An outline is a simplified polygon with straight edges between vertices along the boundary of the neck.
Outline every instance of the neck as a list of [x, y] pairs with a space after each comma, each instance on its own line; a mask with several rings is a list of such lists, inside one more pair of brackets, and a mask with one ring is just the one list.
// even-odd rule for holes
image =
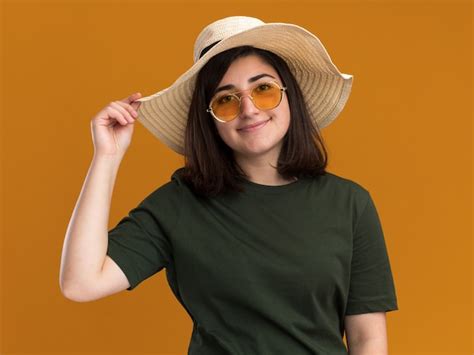
[[247, 175], [250, 181], [258, 184], [275, 186], [287, 184], [297, 180], [296, 178], [288, 179], [284, 179], [278, 172], [276, 168], [277, 162], [277, 157], [265, 155], [252, 157], [252, 158], [235, 154], [235, 159], [237, 163]]

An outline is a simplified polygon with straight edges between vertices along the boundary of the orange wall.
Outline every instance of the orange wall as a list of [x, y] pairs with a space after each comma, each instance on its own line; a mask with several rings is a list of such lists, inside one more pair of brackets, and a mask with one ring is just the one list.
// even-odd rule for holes
[[[369, 189], [377, 204], [391, 261], [400, 310], [387, 314], [390, 354], [472, 354], [472, 344], [472, 145], [472, 2], [450, 1], [293, 1], [160, 2], [156, 1], [3, 1], [2, 5], [2, 130], [2, 217], [1, 354], [88, 354], [123, 353], [186, 354], [192, 323], [169, 289], [164, 271], [143, 283], [133, 292], [123, 292], [91, 303], [76, 303], [63, 297], [59, 287], [59, 266], [65, 232], [93, 154], [90, 120], [105, 105], [139, 90], [145, 97], [168, 86], [191, 65], [194, 39], [204, 26], [220, 17], [235, 15], [257, 16], [266, 22], [293, 22], [317, 34], [341, 72], [354, 75], [352, 94], [342, 114], [323, 133], [329, 148], [329, 170], [356, 181]], [[137, 122], [132, 143], [119, 171], [112, 201], [110, 228], [148, 193], [168, 181], [172, 172], [183, 164], [182, 158], [153, 137], [144, 127]]]

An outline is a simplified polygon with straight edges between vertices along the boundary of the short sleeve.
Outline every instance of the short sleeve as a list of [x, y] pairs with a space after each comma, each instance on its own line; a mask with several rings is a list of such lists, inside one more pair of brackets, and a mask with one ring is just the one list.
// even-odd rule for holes
[[374, 312], [389, 311], [398, 310], [397, 298], [389, 258], [379, 217], [375, 206], [369, 192], [365, 190], [366, 202], [356, 223], [353, 238], [353, 251], [351, 265], [350, 285], [346, 310], [346, 315]]
[[170, 234], [178, 220], [179, 212], [179, 190], [177, 184], [172, 181], [160, 187], [142, 201], [125, 216], [119, 222], [115, 227], [108, 231], [108, 245], [106, 254], [122, 269], [130, 284], [128, 291], [132, 290], [143, 281], [168, 266], [172, 259], [172, 245], [170, 241]]

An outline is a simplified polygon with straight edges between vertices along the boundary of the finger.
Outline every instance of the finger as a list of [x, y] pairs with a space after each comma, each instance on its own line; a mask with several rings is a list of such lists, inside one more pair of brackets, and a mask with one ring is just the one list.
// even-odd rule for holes
[[124, 109], [128, 111], [128, 112], [133, 118], [134, 121], [138, 116], [138, 113], [131, 105], [124, 103], [120, 101], [116, 101], [116, 103], [123, 107]]
[[118, 123], [122, 125], [126, 125], [128, 123], [126, 119], [124, 117], [119, 110], [116, 109], [111, 106], [107, 106], [107, 111], [110, 117], [114, 118]]
[[134, 122], [134, 118], [132, 118], [131, 114], [123, 107], [117, 102], [112, 102], [111, 105], [115, 108], [120, 111], [120, 112], [123, 116], [128, 122], [128, 123], [132, 123]]

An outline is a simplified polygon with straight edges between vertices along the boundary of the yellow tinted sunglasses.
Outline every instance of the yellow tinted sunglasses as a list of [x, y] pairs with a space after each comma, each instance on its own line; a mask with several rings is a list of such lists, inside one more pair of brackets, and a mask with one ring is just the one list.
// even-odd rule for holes
[[[243, 90], [241, 91], [221, 94], [212, 98], [209, 107], [206, 111], [211, 113], [215, 119], [221, 122], [228, 122], [233, 120], [239, 115], [241, 107], [241, 101], [244, 96], [238, 96], [237, 94], [248, 90]], [[276, 81], [272, 81], [261, 83], [250, 89], [251, 93], [249, 96], [256, 107], [261, 110], [268, 110], [276, 107], [281, 103], [283, 91], [287, 89], [286, 87], [281, 87]]]

